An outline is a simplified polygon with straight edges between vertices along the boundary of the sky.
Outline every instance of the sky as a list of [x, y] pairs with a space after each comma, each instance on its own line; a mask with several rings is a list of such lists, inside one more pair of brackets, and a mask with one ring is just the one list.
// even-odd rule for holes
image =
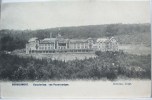
[[38, 0], [44, 2], [27, 2], [29, 0], [26, 0], [26, 2], [22, 2], [21, 1], [25, 1], [24, 0], [20, 0], [21, 3], [16, 3], [15, 0], [3, 0], [1, 14], [0, 25], [0, 29], [15, 29], [20, 30], [33, 29], [31, 30], [59, 27], [77, 26], [92, 25], [99, 25], [103, 24], [120, 23], [128, 24], [141, 23], [150, 23], [150, 3], [147, 1], [117, 1], [85, 0], [71, 0], [73, 1], [67, 0], [60, 0], [62, 1], [56, 0]]

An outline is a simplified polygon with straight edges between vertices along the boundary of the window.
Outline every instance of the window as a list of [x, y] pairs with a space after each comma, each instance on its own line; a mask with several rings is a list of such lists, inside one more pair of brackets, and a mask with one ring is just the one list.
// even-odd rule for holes
[[74, 44], [74, 49], [76, 49], [76, 44]]
[[87, 44], [85, 44], [85, 48], [88, 48]]
[[80, 48], [80, 44], [78, 42], [77, 46], [78, 50]]
[[84, 44], [81, 44], [81, 48], [83, 49], [84, 48]]
[[58, 43], [59, 46], [66, 46], [66, 43]]

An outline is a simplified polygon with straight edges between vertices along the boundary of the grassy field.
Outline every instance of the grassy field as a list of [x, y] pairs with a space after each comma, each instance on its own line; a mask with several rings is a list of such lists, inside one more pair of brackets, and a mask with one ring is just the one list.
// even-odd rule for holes
[[40, 59], [45, 58], [50, 58], [54, 60], [56, 59], [57, 60], [68, 61], [77, 59], [81, 60], [90, 58], [94, 58], [97, 56], [93, 53], [61, 53], [47, 54], [32, 54], [18, 53], [17, 55], [24, 57], [31, 57], [32, 55], [32, 57]]
[[119, 49], [123, 50], [123, 51], [128, 53], [131, 54], [142, 55], [146, 55], [151, 54], [151, 47], [150, 46], [146, 46], [142, 44], [126, 44], [124, 45], [125, 44], [121, 45], [120, 44]]

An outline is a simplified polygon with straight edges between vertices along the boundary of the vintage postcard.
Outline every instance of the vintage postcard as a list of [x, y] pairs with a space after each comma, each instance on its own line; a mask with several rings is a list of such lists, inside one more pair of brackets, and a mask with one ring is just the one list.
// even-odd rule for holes
[[136, 98], [151, 97], [151, 34], [150, 11], [150, 1], [146, 0], [135, 1], [121, 0], [117, 1], [113, 0], [41, 0], [2, 0], [1, 6], [0, 29], [0, 98], [57, 98], [61, 99], [84, 98], [88, 99], [91, 98]]

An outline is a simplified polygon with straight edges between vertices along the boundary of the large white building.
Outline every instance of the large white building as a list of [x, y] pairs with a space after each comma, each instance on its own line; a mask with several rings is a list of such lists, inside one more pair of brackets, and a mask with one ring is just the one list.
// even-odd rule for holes
[[99, 38], [96, 40], [95, 47], [96, 45], [95, 50], [100, 51], [118, 51], [119, 50], [118, 47], [118, 43], [114, 37], [110, 38]]
[[43, 39], [41, 40], [35, 37], [30, 39], [26, 45], [26, 54], [37, 53], [47, 53], [64, 52], [84, 52], [99, 51], [103, 51], [101, 52], [108, 51], [116, 51], [120, 50], [118, 48], [118, 43], [114, 37], [110, 38], [99, 38], [95, 39], [95, 40], [91, 38], [85, 39], [65, 39], [60, 35], [59, 35], [55, 38], [51, 38], [53, 37]]

